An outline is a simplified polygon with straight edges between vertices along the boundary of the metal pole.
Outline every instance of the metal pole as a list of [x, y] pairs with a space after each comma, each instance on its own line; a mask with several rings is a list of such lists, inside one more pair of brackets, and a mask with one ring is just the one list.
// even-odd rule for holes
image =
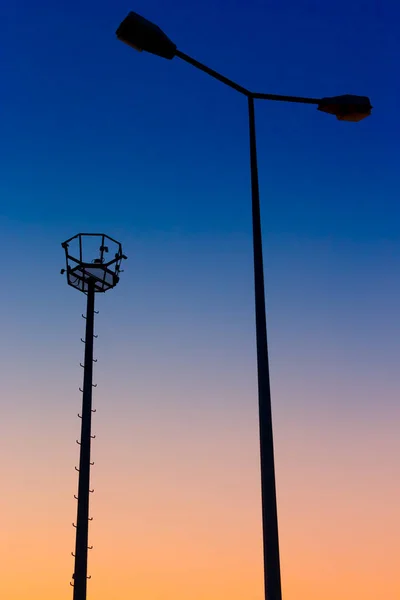
[[260, 449], [263, 536], [264, 577], [265, 595], [265, 600], [282, 600], [281, 585], [277, 512], [274, 457], [269, 366], [267, 336], [264, 281], [262, 243], [259, 191], [254, 104], [254, 97], [248, 96], [249, 120], [252, 205], [254, 268], [256, 329], [258, 378], [259, 411]]
[[91, 432], [92, 400], [93, 362], [94, 311], [95, 295], [94, 281], [88, 280], [86, 325], [84, 371], [82, 406], [82, 416], [79, 471], [78, 498], [76, 532], [74, 587], [73, 600], [86, 600], [87, 582], [88, 538], [89, 510], [90, 466]]
[[177, 49], [176, 52], [176, 56], [180, 58], [198, 69], [204, 72], [228, 86], [243, 94], [247, 96], [251, 93], [249, 92], [250, 91], [236, 83], [214, 70], [201, 63], [188, 55]]

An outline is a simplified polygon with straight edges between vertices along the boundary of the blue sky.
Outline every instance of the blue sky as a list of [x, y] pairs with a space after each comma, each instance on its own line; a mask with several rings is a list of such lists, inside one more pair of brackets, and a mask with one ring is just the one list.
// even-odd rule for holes
[[[114, 30], [131, 5], [119, 1], [113, 4], [71, 3], [62, 5], [43, 1], [7, 6], [2, 35], [7, 60], [2, 85], [4, 114], [2, 160], [5, 175], [3, 183], [6, 216], [47, 223], [83, 218], [93, 222], [92, 212], [114, 225], [123, 219], [146, 229], [212, 232], [236, 231], [249, 232], [248, 206], [244, 200], [248, 190], [247, 139], [245, 99], [177, 60], [171, 62], [135, 53], [115, 41]], [[351, 4], [336, 2], [331, 7], [312, 2], [248, 2], [245, 10], [241, 3], [205, 2], [195, 8], [187, 3], [138, 3], [133, 8], [158, 22], [183, 50], [255, 90], [319, 97], [344, 93], [370, 94], [374, 108], [373, 117], [358, 125], [342, 123], [309, 107], [258, 102], [257, 111], [259, 162], [266, 230], [312, 236], [333, 235], [364, 239], [395, 237], [398, 212], [396, 197], [397, 133], [396, 70], [399, 48], [395, 33], [396, 4], [372, 2]]]
[[[398, 150], [399, 121], [396, 101], [399, 90], [396, 68], [400, 51], [395, 23], [400, 10], [396, 3], [371, 1], [325, 5], [315, 2], [204, 2], [195, 7], [183, 2], [114, 3], [70, 2], [63, 5], [43, 1], [3, 5], [2, 36], [6, 59], [1, 85], [3, 99], [1, 205], [4, 244], [15, 247], [9, 278], [17, 282], [27, 256], [31, 256], [29, 274], [36, 282], [36, 271], [46, 270], [46, 293], [51, 295], [64, 284], [56, 275], [63, 258], [57, 243], [81, 230], [103, 230], [124, 242], [130, 257], [126, 287], [164, 281], [163, 293], [179, 298], [185, 288], [182, 271], [187, 271], [186, 307], [199, 306], [199, 294], [194, 292], [195, 272], [204, 272], [203, 294], [212, 294], [218, 281], [221, 286], [221, 307], [230, 297], [223, 284], [246, 290], [246, 308], [251, 308], [251, 232], [249, 186], [247, 112], [245, 98], [178, 60], [169, 61], [136, 52], [116, 41], [114, 29], [131, 8], [158, 23], [182, 50], [254, 90], [318, 97], [346, 93], [369, 95], [374, 107], [372, 116], [359, 124], [343, 123], [308, 106], [258, 101], [256, 109], [267, 290], [271, 305], [271, 327], [281, 311], [279, 304], [291, 297], [290, 278], [302, 264], [303, 281], [296, 279], [297, 290], [314, 281], [313, 294], [319, 295], [318, 277], [329, 286], [338, 277], [328, 303], [363, 277], [371, 295], [397, 297], [399, 286], [396, 267], [399, 255]], [[2, 301], [13, 314], [16, 293], [10, 285]], [[322, 311], [322, 301], [314, 307], [309, 297], [302, 308], [311, 315]], [[374, 268], [378, 282], [388, 270], [385, 290], [369, 281]], [[362, 297], [350, 307], [354, 316], [363, 311]], [[32, 292], [40, 315], [41, 288]], [[175, 289], [169, 287], [165, 272], [177, 278]], [[219, 272], [214, 254], [222, 258]]]

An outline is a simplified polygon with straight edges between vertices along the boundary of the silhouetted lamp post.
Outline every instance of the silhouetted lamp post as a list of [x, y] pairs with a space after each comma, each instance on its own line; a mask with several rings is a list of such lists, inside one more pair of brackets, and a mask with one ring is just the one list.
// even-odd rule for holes
[[105, 292], [115, 287], [118, 282], [121, 269], [121, 261], [127, 257], [122, 253], [122, 247], [120, 243], [103, 234], [95, 234], [81, 233], [62, 243], [66, 257], [66, 269], [62, 269], [61, 273], [67, 275], [67, 281], [69, 285], [86, 294], [87, 298], [86, 325], [85, 345], [84, 368], [84, 375], [82, 395], [82, 414], [78, 415], [81, 419], [81, 440], [76, 442], [80, 445], [79, 476], [77, 504], [76, 542], [74, 557], [75, 563], [72, 586], [74, 587], [73, 600], [86, 600], [87, 581], [88, 543], [89, 505], [90, 481], [90, 467], [91, 439], [95, 436], [91, 436], [92, 398], [93, 376], [93, 343], [94, 333], [95, 294]]
[[281, 600], [281, 585], [275, 477], [269, 366], [266, 324], [264, 280], [259, 195], [254, 106], [254, 100], [258, 99], [317, 105], [318, 110], [334, 115], [340, 120], [357, 122], [370, 115], [372, 107], [368, 97], [348, 95], [317, 99], [252, 92], [180, 51], [159, 27], [134, 12], [130, 12], [117, 29], [116, 34], [119, 40], [140, 51], [146, 51], [167, 59], [178, 57], [244, 95], [248, 99], [252, 206], [255, 300], [259, 409], [260, 445], [263, 535], [265, 600]]

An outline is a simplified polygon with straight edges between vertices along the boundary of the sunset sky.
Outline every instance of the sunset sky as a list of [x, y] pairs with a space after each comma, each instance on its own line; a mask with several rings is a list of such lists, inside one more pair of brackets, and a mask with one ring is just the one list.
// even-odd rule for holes
[[88, 599], [93, 600], [263, 600], [260, 490], [247, 110], [245, 98], [178, 60], [169, 61], [133, 50], [116, 40], [115, 29], [131, 9], [159, 24], [181, 50], [255, 91], [316, 97], [350, 93], [371, 96], [373, 116], [359, 123], [343, 123], [308, 106], [258, 102], [256, 108], [283, 591], [283, 600], [399, 600], [400, 514], [399, 442], [400, 286], [400, 121], [399, 116], [400, 6], [396, 0], [202, 0], [93, 1], [1, 0], [0, 38], [2, 47], [0, 221], [2, 251], [0, 420], [2, 526], [0, 596], [4, 600], [71, 600], [76, 504], [79, 420], [83, 349], [85, 297], [69, 287], [60, 273], [64, 259], [61, 242], [81, 231], [103, 232], [121, 241], [128, 260], [118, 288], [97, 299], [95, 354], [94, 432], [91, 512]]

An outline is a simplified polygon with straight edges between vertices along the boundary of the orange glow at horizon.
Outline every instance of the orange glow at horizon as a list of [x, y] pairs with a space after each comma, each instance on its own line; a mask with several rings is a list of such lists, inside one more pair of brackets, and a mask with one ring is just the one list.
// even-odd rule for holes
[[[105, 407], [95, 426], [102, 442], [94, 444], [93, 496], [90, 541], [94, 548], [89, 557], [88, 599], [139, 598], [150, 600], [218, 600], [222, 598], [259, 600], [263, 599], [257, 431], [257, 419], [254, 409], [247, 416], [234, 409], [231, 415], [215, 414], [213, 421], [197, 416], [192, 431], [178, 423], [175, 416], [163, 412], [158, 423], [152, 423], [152, 416], [131, 407], [120, 421], [111, 417], [110, 407]], [[276, 450], [283, 589], [284, 600], [344, 600], [394, 597], [398, 550], [396, 535], [386, 535], [399, 528], [397, 513], [398, 488], [390, 462], [395, 446], [395, 427], [359, 422], [357, 435], [354, 423], [338, 424], [324, 430], [328, 423], [313, 421], [299, 412], [287, 419], [278, 411], [276, 417]], [[57, 448], [55, 432], [47, 440], [37, 437], [27, 422], [20, 433], [31, 452], [17, 457], [13, 470], [5, 470], [3, 481], [9, 481], [2, 498], [4, 542], [0, 551], [3, 568], [2, 596], [8, 600], [72, 599], [72, 589], [68, 584], [73, 568], [74, 533], [76, 478], [73, 468], [74, 448], [66, 439], [73, 439], [75, 426], [71, 418], [57, 450], [46, 456], [46, 443], [51, 442]], [[11, 447], [17, 443], [10, 433], [4, 442]]]

